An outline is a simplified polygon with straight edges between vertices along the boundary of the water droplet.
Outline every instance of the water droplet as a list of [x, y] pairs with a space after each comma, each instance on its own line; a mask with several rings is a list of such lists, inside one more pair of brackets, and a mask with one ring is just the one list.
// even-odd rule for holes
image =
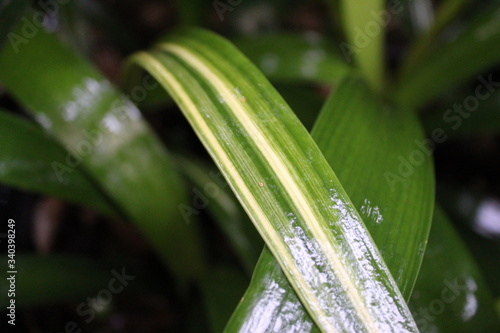
[[377, 224], [379, 224], [383, 221], [383, 217], [378, 206], [374, 205], [366, 198], [365, 197], [363, 204], [360, 209], [360, 213], [364, 219], [367, 219], [373, 221]]

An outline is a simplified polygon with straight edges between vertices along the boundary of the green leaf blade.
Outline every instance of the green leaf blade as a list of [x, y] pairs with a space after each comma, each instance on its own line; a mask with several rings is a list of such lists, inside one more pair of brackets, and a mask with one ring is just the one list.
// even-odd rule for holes
[[492, 295], [475, 261], [464, 243], [440, 206], [436, 205], [428, 247], [419, 277], [409, 304], [421, 332], [447, 332], [451, 331], [470, 332], [493, 332], [498, 327], [499, 319], [496, 313]]
[[[434, 198], [434, 181], [430, 157], [426, 157], [404, 180], [399, 174], [400, 158], [407, 158], [418, 148], [413, 140], [423, 140], [423, 134], [415, 115], [400, 110], [382, 106], [368, 89], [356, 78], [348, 78], [342, 82], [326, 103], [311, 134], [336, 172], [347, 192], [364, 220], [405, 298], [409, 299], [422, 260], [431, 220]], [[265, 249], [260, 258], [250, 285], [229, 323], [226, 331], [261, 332], [287, 330], [308, 332], [315, 327], [269, 251]], [[387, 182], [386, 172], [390, 172], [403, 181], [394, 183]]]
[[[384, 53], [385, 27], [376, 16], [380, 14], [385, 8], [385, 2], [380, 0], [372, 0], [368, 1], [362, 0], [344, 0], [339, 3], [342, 13], [344, 31], [348, 42], [347, 44], [341, 44], [344, 53], [349, 52], [348, 57], [353, 56], [355, 61], [372, 88], [377, 91], [381, 90], [384, 84], [384, 72], [385, 68], [384, 61]], [[371, 31], [372, 27], [379, 28], [375, 32]]]
[[414, 330], [414, 324], [406, 309], [406, 305], [355, 209], [320, 151], [303, 126], [260, 72], [232, 46], [223, 40], [205, 32], [194, 30], [176, 36], [161, 44], [152, 53], [138, 53], [132, 60], [146, 69], [168, 90], [221, 170], [262, 236], [315, 321], [324, 331], [378, 331], [388, 327], [410, 331]]
[[38, 127], [21, 118], [0, 110], [0, 121], [2, 128], [0, 135], [0, 182], [7, 185], [60, 198], [75, 203], [94, 208], [108, 215], [119, 215], [107, 197], [92, 184], [81, 170], [76, 168], [63, 179], [58, 177], [57, 166], [53, 164], [58, 161], [64, 161], [71, 156], [51, 138]]
[[[130, 219], [139, 225], [154, 247], [174, 272], [183, 280], [191, 279], [203, 269], [204, 264], [195, 227], [184, 222], [178, 207], [186, 193], [169, 157], [157, 138], [142, 118], [138, 109], [107, 80], [75, 52], [64, 45], [54, 36], [40, 29], [36, 35], [17, 52], [7, 47], [0, 54], [0, 81], [5, 87], [49, 133], [77, 158], [69, 164], [66, 160], [56, 161], [66, 166], [70, 173], [73, 167], [84, 167], [89, 175]], [[187, 260], [179, 260], [180, 256]], [[185, 241], [179, 242], [179, 237]]]
[[494, 8], [474, 17], [472, 21], [465, 26], [455, 39], [435, 50], [425, 59], [421, 61], [418, 67], [414, 66], [411, 70], [403, 74], [395, 91], [394, 98], [401, 104], [417, 108], [428, 102], [451, 87], [459, 84], [472, 77], [478, 73], [500, 63], [500, 57], [498, 51], [493, 47], [500, 44], [500, 9], [495, 6]]
[[364, 83], [355, 77], [345, 80], [335, 96], [327, 101], [312, 131], [312, 135], [342, 183], [353, 203], [361, 214], [369, 231], [379, 248], [404, 297], [408, 299], [417, 277], [430, 228], [434, 203], [434, 176], [431, 153], [428, 149], [425, 137], [417, 117], [402, 109], [381, 103], [375, 95], [368, 90]]

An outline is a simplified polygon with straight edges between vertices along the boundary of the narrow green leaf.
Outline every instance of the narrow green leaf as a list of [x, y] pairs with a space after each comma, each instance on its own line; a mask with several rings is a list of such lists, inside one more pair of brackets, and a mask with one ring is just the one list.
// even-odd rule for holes
[[75, 203], [94, 208], [108, 215], [120, 215], [113, 207], [108, 198], [91, 183], [86, 175], [78, 168], [73, 168], [63, 180], [58, 178], [58, 166], [55, 162], [74, 158], [39, 127], [21, 118], [0, 110], [0, 122], [1, 126], [0, 137], [0, 183], [55, 197]]
[[416, 37], [410, 46], [407, 56], [403, 60], [400, 70], [400, 76], [404, 76], [404, 73], [410, 72], [425, 58], [435, 45], [438, 36], [453, 20], [456, 16], [470, 4], [471, 0], [447, 0], [440, 3], [438, 8], [436, 10], [434, 23], [429, 30]]
[[[115, 90], [108, 81], [84, 60], [62, 44], [53, 36], [40, 29], [28, 43], [20, 45], [18, 50], [5, 47], [0, 55], [0, 81], [15, 98], [24, 105], [37, 121], [63, 145], [76, 159], [70, 161], [62, 160], [56, 161], [61, 167], [60, 177], [64, 179], [77, 166], [85, 167], [89, 174], [103, 189], [126, 215], [137, 224], [172, 269], [179, 276], [185, 278], [194, 276], [203, 268], [202, 257], [194, 224], [185, 224], [178, 208], [186, 193], [169, 157], [155, 136], [143, 120], [139, 111], [127, 98]], [[148, 84], [142, 88], [147, 92]]]
[[131, 60], [143, 67], [159, 81], [173, 97], [232, 188], [315, 322], [325, 331], [374, 331], [396, 330], [416, 331], [415, 325], [404, 301], [363, 223], [322, 154], [304, 127], [266, 79], [238, 50], [221, 38], [200, 30], [192, 30], [172, 36], [149, 53], [142, 52], [135, 55]]
[[493, 332], [498, 326], [498, 319], [496, 315], [492, 297], [478, 269], [474, 260], [442, 210], [438, 205], [435, 212], [424, 261], [410, 302], [410, 306], [419, 329], [422, 333], [429, 332]]
[[337, 50], [330, 46], [330, 43], [325, 38], [315, 32], [302, 35], [296, 34], [281, 34], [263, 35], [240, 38], [234, 41], [235, 45], [265, 74], [267, 78], [274, 82], [295, 82], [312, 81], [330, 84], [338, 82], [351, 70]]
[[[341, 83], [325, 104], [312, 132], [312, 136], [336, 173], [364, 221], [405, 298], [409, 298], [421, 263], [430, 226], [434, 197], [434, 180], [431, 162], [417, 118], [411, 113], [381, 105], [365, 86], [357, 79], [349, 78]], [[228, 331], [256, 332], [279, 331], [292, 331], [308, 332], [314, 327], [271, 254], [264, 250], [253, 276], [251, 284], [228, 326]], [[418, 157], [418, 164], [409, 162]]]
[[424, 104], [453, 86], [457, 85], [500, 62], [500, 53], [494, 48], [500, 44], [500, 8], [495, 7], [476, 17], [450, 42], [434, 50], [424, 61], [400, 78], [399, 84], [396, 88], [394, 98], [401, 103], [416, 108]]
[[344, 31], [348, 42], [339, 45], [350, 64], [353, 59], [374, 90], [380, 91], [384, 83], [384, 72], [385, 68], [384, 61], [385, 24], [381, 23], [379, 16], [385, 7], [385, 1], [379, 0], [344, 0], [340, 1]]

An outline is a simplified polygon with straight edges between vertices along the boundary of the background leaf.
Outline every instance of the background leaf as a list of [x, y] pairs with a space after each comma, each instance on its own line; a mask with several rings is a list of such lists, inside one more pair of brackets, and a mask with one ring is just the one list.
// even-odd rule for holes
[[469, 186], [441, 182], [439, 184], [437, 194], [442, 206], [446, 213], [455, 224], [457, 230], [464, 241], [475, 260], [475, 264], [479, 267], [490, 289], [495, 297], [500, 297], [500, 262], [498, 258], [500, 255], [500, 233], [498, 226], [500, 201], [497, 196], [489, 193], [479, 186]]
[[59, 179], [52, 163], [59, 161], [64, 161], [68, 158], [72, 158], [64, 149], [39, 127], [21, 118], [0, 110], [0, 122], [3, 126], [0, 135], [0, 179], [1, 183], [65, 200], [94, 208], [108, 215], [119, 215], [109, 200], [88, 178], [79, 168], [73, 169], [63, 181]]
[[384, 69], [385, 71], [384, 56], [385, 25], [381, 20], [380, 14], [384, 12], [385, 6], [385, 1], [377, 0], [342, 0], [340, 2], [344, 31], [347, 39], [347, 43], [342, 43], [340, 47], [349, 64], [354, 59], [354, 61], [365, 76], [367, 81], [374, 90], [380, 91], [384, 83]]
[[[407, 52], [407, 56], [403, 59], [403, 64], [400, 65], [400, 73], [407, 73], [416, 67], [428, 54], [436, 44], [436, 40], [439, 35], [457, 16], [460, 12], [466, 9], [471, 2], [470, 0], [447, 0], [441, 2], [436, 9], [434, 15], [434, 21], [430, 27], [425, 31], [421, 32], [412, 42]], [[412, 3], [416, 6], [419, 4]], [[404, 76], [404, 74], [399, 75]]]
[[194, 186], [193, 191], [194, 196], [192, 201], [185, 204], [182, 208], [184, 218], [186, 223], [190, 223], [191, 219], [198, 215], [205, 206], [209, 214], [213, 216], [215, 222], [227, 237], [238, 256], [247, 273], [251, 274], [259, 256], [259, 252], [263, 242], [248, 217], [241, 208], [241, 206], [230, 190], [221, 173], [206, 166], [204, 162], [191, 158], [176, 156], [176, 160], [180, 171], [191, 181]]
[[492, 297], [474, 261], [444, 213], [441, 208], [437, 205], [434, 215], [433, 223], [425, 256], [416, 286], [410, 301], [410, 305], [420, 332], [493, 332], [498, 325], [498, 319], [495, 313]]
[[434, 50], [419, 66], [408, 72], [401, 78], [395, 92], [395, 99], [403, 104], [416, 108], [423, 105], [453, 86], [461, 83], [500, 62], [499, 53], [491, 49], [500, 44], [500, 9], [496, 6], [475, 17], [462, 29], [455, 38], [444, 45]]
[[204, 267], [195, 225], [189, 225], [184, 222], [178, 206], [186, 193], [168, 155], [152, 132], [142, 119], [139, 111], [129, 100], [114, 89], [109, 82], [78, 55], [63, 45], [54, 36], [40, 30], [29, 42], [20, 46], [20, 53], [11, 48], [4, 49], [0, 56], [0, 81], [18, 101], [22, 103], [37, 121], [77, 158], [69, 163], [64, 160], [59, 161], [61, 178], [72, 172], [73, 168], [81, 165], [130, 219], [137, 223], [159, 253], [178, 276], [184, 279], [195, 276]]
[[329, 42], [325, 38], [318, 34], [312, 32], [307, 34], [276, 34], [262, 35], [239, 38], [234, 41], [235, 45], [265, 74], [267, 78], [274, 82], [286, 82], [288, 83], [310, 81], [330, 84], [339, 82], [346, 74], [352, 70], [346, 63], [337, 49], [332, 48]]

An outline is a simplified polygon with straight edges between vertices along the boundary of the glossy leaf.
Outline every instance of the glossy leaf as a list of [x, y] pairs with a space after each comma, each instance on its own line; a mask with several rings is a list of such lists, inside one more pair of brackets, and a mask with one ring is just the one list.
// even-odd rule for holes
[[348, 62], [354, 61], [360, 69], [374, 90], [380, 91], [384, 83], [384, 69], [385, 71], [384, 56], [385, 26], [378, 16], [385, 8], [385, 1], [379, 0], [342, 0], [340, 2], [344, 31], [347, 39], [347, 43], [341, 43], [340, 47]]
[[112, 205], [109, 200], [87, 177], [80, 168], [73, 168], [61, 182], [58, 177], [53, 162], [74, 158], [68, 153], [54, 140], [37, 125], [12, 114], [0, 110], [0, 122], [1, 126], [0, 139], [0, 183], [38, 193], [59, 198], [67, 201], [94, 208], [106, 214], [118, 216], [119, 214]]
[[403, 104], [415, 108], [421, 106], [453, 86], [459, 84], [496, 64], [500, 63], [500, 53], [494, 49], [500, 42], [500, 8], [495, 7], [476, 17], [450, 42], [436, 49], [418, 66], [401, 77], [394, 96], [396, 100]]
[[321, 332], [320, 328], [316, 325], [291, 286], [278, 263], [267, 247], [265, 247], [257, 264], [255, 269], [249, 286], [223, 332]]
[[312, 136], [337, 174], [353, 203], [357, 208], [398, 284], [402, 294], [406, 297], [410, 296], [422, 258], [430, 227], [434, 202], [434, 178], [432, 160], [418, 119], [402, 109], [380, 103], [377, 96], [373, 95], [361, 81], [352, 79], [344, 82], [326, 103], [312, 131]]
[[495, 314], [493, 301], [490, 293], [473, 259], [467, 249], [440, 207], [437, 205], [427, 248], [419, 277], [410, 301], [410, 305], [420, 332], [493, 332], [498, 326], [498, 319]]
[[310, 314], [323, 330], [364, 331], [386, 329], [414, 331], [415, 327], [405, 303], [360, 218], [322, 154], [306, 130], [283, 100], [260, 72], [228, 42], [210, 33], [198, 30], [190, 30], [170, 37], [148, 53], [138, 53], [132, 58], [133, 62], [143, 67], [161, 83], [173, 97], [234, 191]]
[[204, 268], [194, 223], [190, 225], [184, 223], [178, 206], [186, 193], [169, 157], [153, 133], [143, 120], [137, 108], [124, 96], [116, 91], [107, 80], [78, 55], [63, 45], [53, 36], [40, 29], [28, 43], [20, 45], [18, 52], [11, 48], [5, 48], [0, 55], [0, 82], [32, 115], [52, 135], [76, 158], [72, 161], [58, 160], [59, 177], [63, 179], [77, 166], [85, 167], [88, 173], [114, 201], [127, 217], [136, 222], [158, 252], [178, 276], [184, 278], [192, 277]]
[[[434, 197], [434, 177], [430, 158], [425, 147], [419, 145], [423, 141], [423, 135], [416, 117], [399, 109], [381, 105], [362, 82], [354, 78], [350, 78], [341, 82], [338, 88], [330, 97], [323, 108], [312, 132], [313, 137], [339, 178], [364, 221], [405, 298], [409, 298], [421, 263], [430, 226]], [[251, 284], [228, 326], [228, 331], [256, 332], [279, 331], [310, 331], [313, 327], [312, 323], [269, 252], [264, 250], [253, 276]], [[417, 155], [421, 158], [417, 166], [411, 162]]]
[[337, 50], [331, 47], [329, 42], [325, 38], [318, 34], [312, 32], [304, 35], [294, 34], [275, 34], [254, 36], [236, 39], [234, 43], [266, 76], [269, 79], [274, 82], [295, 82], [312, 81], [330, 84], [337, 83], [351, 70]]

